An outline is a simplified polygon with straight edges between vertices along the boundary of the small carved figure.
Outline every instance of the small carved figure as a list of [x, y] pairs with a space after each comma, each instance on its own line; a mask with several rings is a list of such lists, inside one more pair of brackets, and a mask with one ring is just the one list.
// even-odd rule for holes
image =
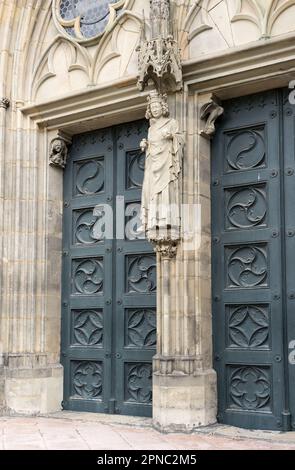
[[51, 143], [49, 161], [50, 165], [57, 166], [61, 168], [65, 168], [67, 159], [68, 149], [66, 141], [60, 137], [56, 137], [58, 138], [53, 139]]
[[143, 227], [147, 236], [150, 241], [156, 242], [178, 241], [180, 237], [180, 176], [182, 164], [183, 150], [184, 140], [182, 135], [179, 131], [177, 121], [173, 119], [169, 118], [169, 111], [166, 98], [166, 95], [159, 95], [157, 91], [152, 91], [148, 100], [148, 104], [146, 118], [150, 120], [150, 126], [148, 134], [148, 139], [143, 139], [140, 144], [142, 151], [146, 150], [146, 158], [145, 171], [142, 194], [142, 210], [141, 214]]

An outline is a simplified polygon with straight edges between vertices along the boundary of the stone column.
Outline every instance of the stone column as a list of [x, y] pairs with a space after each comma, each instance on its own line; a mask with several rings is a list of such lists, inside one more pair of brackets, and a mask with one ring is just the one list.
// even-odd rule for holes
[[186, 132], [186, 145], [183, 164], [183, 204], [190, 204], [189, 213], [197, 206], [196, 217], [198, 221], [197, 227], [190, 240], [181, 242], [178, 248], [176, 258], [168, 258], [158, 253], [158, 295], [157, 299], [158, 337], [157, 353], [154, 358], [153, 395], [153, 419], [155, 427], [165, 431], [190, 431], [197, 427], [211, 424], [216, 421], [216, 375], [212, 367], [211, 267], [210, 165], [210, 142], [207, 135], [201, 131], [204, 127], [204, 123], [201, 119], [203, 105], [209, 101], [209, 96], [201, 96], [190, 94], [186, 91], [170, 99], [171, 116], [179, 121]]
[[[5, 150], [5, 145], [6, 117], [7, 111], [9, 107], [10, 103], [8, 99], [3, 96], [0, 100], [0, 167], [2, 170], [4, 166]], [[0, 416], [5, 407], [5, 396], [4, 389], [5, 391], [4, 368], [4, 354], [3, 356], [4, 347], [3, 340], [4, 342], [3, 334], [0, 334]], [[4, 208], [4, 194], [5, 196], [4, 185], [5, 180], [4, 177], [4, 171], [1, 171], [0, 184], [1, 217], [3, 220]], [[0, 332], [4, 332], [6, 328], [6, 319], [0, 316]], [[1, 275], [1, 283], [3, 286], [3, 275]], [[3, 236], [1, 242], [3, 245]], [[3, 264], [3, 258], [1, 264]]]
[[0, 97], [9, 97], [0, 99], [0, 240], [1, 286], [0, 309], [0, 414], [38, 414], [60, 409], [62, 397], [62, 368], [59, 363], [60, 349], [60, 278], [62, 195], [62, 176], [58, 170], [49, 168], [47, 158], [47, 134], [21, 112], [33, 79], [28, 73], [30, 69], [28, 50], [35, 50], [34, 57], [38, 56], [36, 45], [31, 39], [35, 27], [40, 29], [50, 15], [51, 1], [40, 2], [9, 0], [0, 3], [0, 27], [1, 35], [0, 58]]
[[1, 226], [1, 254], [2, 268], [1, 325], [0, 338], [2, 345], [2, 365], [1, 410], [2, 414], [37, 414], [61, 410], [63, 375], [63, 370], [59, 363], [60, 349], [60, 281], [62, 194], [62, 174], [59, 170], [49, 167], [46, 156], [48, 152], [46, 131], [40, 130], [21, 114], [22, 102], [14, 104], [6, 122], [3, 174], [3, 192]]

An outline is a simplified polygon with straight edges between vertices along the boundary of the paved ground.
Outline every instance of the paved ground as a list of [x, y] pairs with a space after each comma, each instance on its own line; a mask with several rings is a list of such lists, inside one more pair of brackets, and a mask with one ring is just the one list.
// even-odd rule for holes
[[295, 450], [295, 433], [289, 433], [285, 434], [272, 432], [248, 431], [230, 427], [218, 425], [205, 428], [193, 434], [188, 435], [182, 434], [162, 434], [153, 429], [149, 419], [102, 415], [83, 413], [62, 412], [45, 417], [0, 417], [0, 450], [16, 450], [20, 449], [33, 450], [51, 449], [112, 450], [206, 450], [223, 450], [230, 449], [234, 450], [251, 449], [265, 450], [278, 449]]

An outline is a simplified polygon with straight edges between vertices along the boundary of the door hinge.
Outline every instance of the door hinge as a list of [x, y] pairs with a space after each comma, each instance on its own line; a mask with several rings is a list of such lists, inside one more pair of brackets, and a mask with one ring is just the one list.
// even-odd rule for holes
[[68, 401], [66, 400], [62, 400], [61, 402], [61, 406], [63, 410], [67, 408], [66, 407], [68, 406]]
[[116, 406], [116, 400], [114, 398], [110, 398], [109, 400], [109, 404], [108, 409], [109, 414], [115, 414]]

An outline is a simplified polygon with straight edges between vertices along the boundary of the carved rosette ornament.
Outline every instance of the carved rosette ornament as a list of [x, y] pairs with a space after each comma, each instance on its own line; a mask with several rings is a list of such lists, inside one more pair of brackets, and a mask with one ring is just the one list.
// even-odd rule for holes
[[153, 81], [159, 91], [164, 92], [174, 92], [182, 89], [182, 71], [180, 59], [180, 53], [177, 42], [173, 37], [170, 4], [169, 0], [150, 0], [151, 39], [146, 39], [145, 22], [142, 29], [142, 34], [140, 44], [137, 49], [138, 53], [138, 67], [139, 71], [138, 78], [138, 87], [142, 92], [150, 79]]
[[55, 166], [64, 169], [66, 165], [68, 153], [68, 147], [69, 141], [64, 138], [60, 136], [55, 138], [51, 141], [50, 148], [49, 159], [49, 163], [51, 166]]

